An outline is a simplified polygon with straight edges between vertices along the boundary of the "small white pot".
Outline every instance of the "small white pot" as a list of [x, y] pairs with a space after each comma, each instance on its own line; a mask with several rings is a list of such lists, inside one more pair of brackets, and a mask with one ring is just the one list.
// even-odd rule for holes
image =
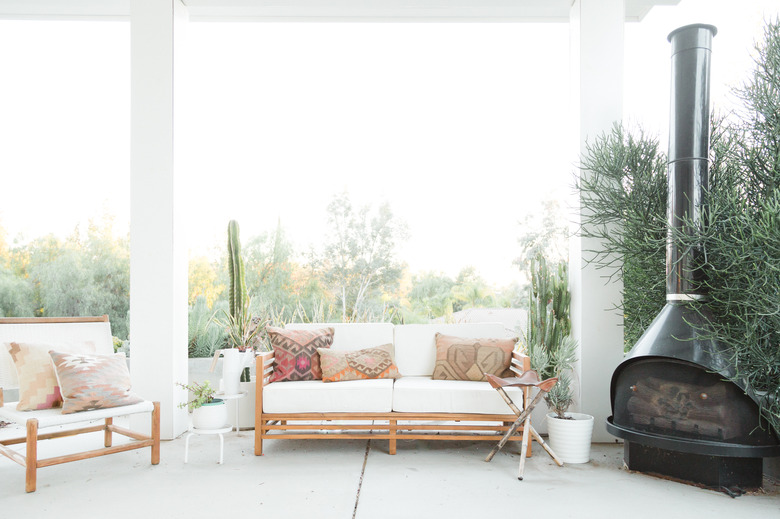
[[594, 420], [592, 416], [580, 413], [566, 413], [565, 415], [573, 419], [563, 419], [557, 418], [555, 413], [547, 413], [547, 425], [550, 447], [564, 463], [576, 464], [589, 462], [591, 442]]
[[193, 410], [192, 420], [194, 428], [208, 430], [219, 429], [225, 427], [227, 423], [227, 407], [225, 401], [216, 399], [210, 403], [205, 404], [200, 407]]

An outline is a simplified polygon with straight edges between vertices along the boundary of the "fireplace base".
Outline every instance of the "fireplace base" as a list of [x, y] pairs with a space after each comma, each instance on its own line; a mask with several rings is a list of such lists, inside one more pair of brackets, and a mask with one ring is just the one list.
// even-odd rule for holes
[[693, 484], [718, 489], [726, 488], [731, 489], [738, 488], [744, 490], [758, 489], [762, 486], [763, 472], [762, 458], [748, 458], [716, 456], [678, 452], [644, 445], [635, 442], [624, 441], [624, 460], [629, 470], [658, 475]]

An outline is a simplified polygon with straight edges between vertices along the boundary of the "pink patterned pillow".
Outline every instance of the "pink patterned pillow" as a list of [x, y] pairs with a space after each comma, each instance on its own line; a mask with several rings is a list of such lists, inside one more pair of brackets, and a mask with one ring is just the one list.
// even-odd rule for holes
[[330, 327], [316, 330], [289, 330], [270, 326], [266, 328], [274, 353], [274, 373], [271, 381], [287, 381], [318, 380], [322, 378], [320, 358], [316, 348], [330, 348], [333, 342], [334, 328]]
[[130, 391], [131, 385], [130, 375], [127, 367], [125, 355], [121, 353], [108, 355], [83, 355], [50, 351], [51, 356], [63, 396], [63, 415], [82, 411], [123, 406], [142, 402], [142, 399]]
[[62, 403], [61, 393], [48, 351], [54, 348], [64, 351], [78, 353], [90, 353], [95, 351], [95, 345], [92, 341], [79, 344], [45, 344], [10, 342], [7, 347], [14, 363], [19, 381], [19, 401], [16, 408], [19, 411], [28, 411], [60, 407]]

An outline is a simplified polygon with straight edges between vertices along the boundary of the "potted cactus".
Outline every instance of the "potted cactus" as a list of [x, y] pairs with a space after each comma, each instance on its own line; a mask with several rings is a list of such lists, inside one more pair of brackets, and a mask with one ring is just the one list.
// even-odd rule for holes
[[537, 371], [542, 379], [557, 377], [558, 381], [545, 398], [549, 411], [547, 415], [547, 426], [551, 447], [562, 461], [570, 463], [585, 463], [589, 461], [592, 431], [594, 420], [589, 414], [567, 412], [574, 401], [572, 385], [573, 368], [576, 361], [577, 344], [571, 335], [570, 305], [571, 295], [568, 286], [568, 271], [566, 262], [560, 262], [554, 272], [549, 270], [544, 256], [538, 255], [531, 263], [531, 279], [532, 283], [525, 341], [532, 368]]

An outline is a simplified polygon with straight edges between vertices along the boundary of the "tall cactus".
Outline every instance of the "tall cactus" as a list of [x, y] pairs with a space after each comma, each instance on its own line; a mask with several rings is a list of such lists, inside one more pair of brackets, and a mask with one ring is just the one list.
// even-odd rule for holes
[[241, 253], [241, 249], [239, 235], [239, 226], [236, 220], [231, 220], [228, 225], [228, 240], [227, 244], [228, 256], [228, 264], [230, 281], [229, 290], [229, 305], [230, 315], [237, 321], [244, 310], [247, 299], [247, 290], [245, 280], [245, 275], [244, 264]]
[[572, 402], [571, 380], [568, 374], [576, 360], [576, 343], [571, 336], [571, 325], [570, 310], [571, 296], [568, 286], [568, 271], [566, 262], [559, 262], [556, 272], [550, 272], [544, 257], [540, 255], [531, 261], [531, 286], [527, 327], [525, 337], [527, 352], [530, 357], [532, 368], [536, 370], [542, 378], [559, 377], [559, 382], [548, 395], [547, 400], [549, 406], [561, 416]]

